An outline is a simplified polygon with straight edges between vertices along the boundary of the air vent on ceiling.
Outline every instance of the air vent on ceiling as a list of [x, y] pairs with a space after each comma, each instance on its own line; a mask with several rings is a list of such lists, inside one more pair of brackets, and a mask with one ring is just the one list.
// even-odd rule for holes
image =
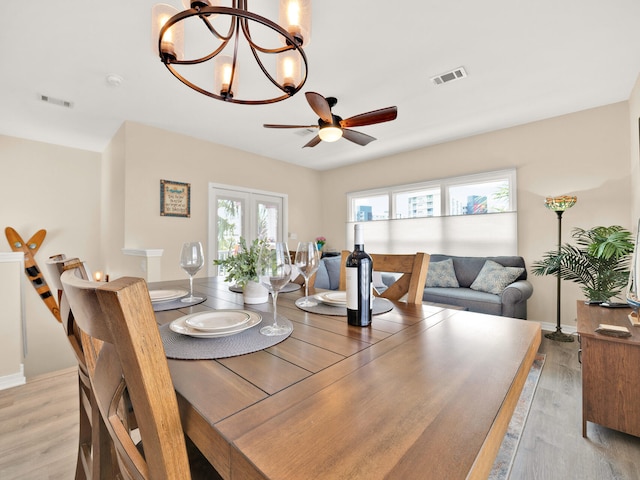
[[47, 95], [39, 94], [39, 99], [44, 102], [47, 103], [54, 105], [60, 106], [66, 108], [73, 108], [73, 102], [53, 97]]
[[317, 129], [307, 128], [303, 129], [301, 129], [294, 132], [296, 135], [303, 136], [308, 136], [308, 135], [317, 133]]
[[436, 85], [440, 85], [463, 78], [467, 76], [466, 72], [462, 66], [453, 70], [439, 75], [431, 78], [431, 81]]

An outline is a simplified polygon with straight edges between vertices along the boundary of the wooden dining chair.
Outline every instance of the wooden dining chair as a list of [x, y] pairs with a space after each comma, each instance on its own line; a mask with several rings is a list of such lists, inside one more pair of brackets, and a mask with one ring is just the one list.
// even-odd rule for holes
[[[78, 269], [64, 271], [61, 278], [64, 291], [80, 331], [88, 371], [97, 405], [115, 450], [120, 476], [125, 479], [173, 479], [188, 480], [192, 478], [217, 479], [221, 477], [195, 448], [188, 452], [179, 414], [176, 396], [146, 283], [143, 279], [125, 277], [105, 284], [84, 280]], [[134, 410], [141, 442], [132, 436], [127, 423], [126, 393]]]
[[115, 477], [115, 460], [111, 441], [97, 406], [91, 385], [84, 352], [81, 339], [81, 335], [63, 291], [60, 277], [65, 270], [74, 269], [81, 278], [88, 280], [89, 276], [84, 264], [77, 258], [67, 258], [64, 254], [51, 256], [47, 263], [51, 285], [58, 288], [58, 299], [63, 327], [78, 364], [79, 420], [79, 432], [75, 479], [79, 480], [96, 479], [110, 479]]
[[[418, 252], [415, 254], [368, 254], [372, 257], [373, 267], [376, 272], [394, 273], [401, 274], [397, 280], [381, 293], [377, 292], [374, 288], [374, 295], [392, 300], [402, 300], [406, 295], [406, 302], [413, 304], [421, 304], [426, 280], [429, 262], [429, 255], [422, 252]], [[339, 287], [340, 290], [346, 290], [346, 270], [345, 263], [350, 251], [343, 250], [341, 254], [342, 258]]]

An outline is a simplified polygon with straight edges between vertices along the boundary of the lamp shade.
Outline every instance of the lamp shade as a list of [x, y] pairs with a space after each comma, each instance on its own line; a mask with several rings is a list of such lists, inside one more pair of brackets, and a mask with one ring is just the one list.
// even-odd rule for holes
[[158, 51], [158, 44], [160, 32], [163, 27], [168, 20], [179, 12], [176, 8], [166, 4], [155, 4], [152, 9], [152, 46], [154, 53], [159, 54], [164, 58], [182, 59], [184, 50], [184, 28], [181, 22], [176, 23], [166, 30], [160, 42], [160, 51]]
[[300, 84], [302, 80], [301, 61], [298, 52], [294, 50], [289, 50], [278, 55], [277, 60], [277, 82], [287, 90], [293, 91]]
[[311, 40], [311, 0], [280, 0], [279, 17], [279, 25], [292, 35], [298, 44], [305, 47], [308, 46]]
[[321, 140], [328, 142], [334, 142], [340, 139], [343, 133], [341, 128], [336, 127], [332, 126], [328, 126], [320, 129], [318, 134]]
[[232, 56], [220, 55], [215, 58], [214, 67], [214, 85], [215, 91], [219, 93], [222, 97], [228, 96], [232, 98], [237, 93], [238, 79], [238, 64], [234, 66]]
[[559, 211], [565, 211], [573, 206], [577, 201], [577, 196], [559, 196], [557, 197], [547, 197], [545, 200], [545, 206], [551, 210], [558, 212]]

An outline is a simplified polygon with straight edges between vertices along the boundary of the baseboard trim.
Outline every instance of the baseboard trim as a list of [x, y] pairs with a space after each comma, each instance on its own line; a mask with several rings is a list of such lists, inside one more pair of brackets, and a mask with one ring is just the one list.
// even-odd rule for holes
[[17, 386], [23, 385], [26, 383], [26, 379], [24, 375], [24, 366], [22, 363], [20, 366], [20, 371], [16, 373], [0, 377], [0, 390], [11, 388]]
[[[542, 322], [536, 322], [541, 325], [541, 329], [546, 331], [550, 331], [552, 332], [556, 331], [556, 323]], [[577, 326], [561, 325], [562, 331], [567, 334], [575, 334], [577, 331]]]

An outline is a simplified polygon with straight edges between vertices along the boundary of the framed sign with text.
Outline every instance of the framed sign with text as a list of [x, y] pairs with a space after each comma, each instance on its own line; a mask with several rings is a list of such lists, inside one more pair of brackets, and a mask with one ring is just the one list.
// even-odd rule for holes
[[190, 184], [186, 183], [164, 180], [160, 180], [160, 216], [186, 217], [190, 217]]

